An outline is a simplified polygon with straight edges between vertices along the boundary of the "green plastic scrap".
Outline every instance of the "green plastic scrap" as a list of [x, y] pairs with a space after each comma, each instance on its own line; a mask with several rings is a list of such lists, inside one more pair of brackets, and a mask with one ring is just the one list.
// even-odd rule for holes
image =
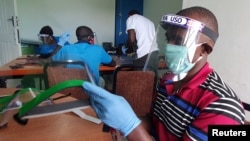
[[18, 115], [18, 117], [22, 117], [26, 115], [29, 111], [38, 105], [42, 102], [58, 92], [64, 89], [72, 87], [78, 87], [82, 86], [82, 84], [86, 81], [82, 80], [68, 80], [61, 82], [56, 85], [51, 87], [43, 92], [39, 94], [33, 99], [29, 101], [23, 105], [22, 106], [19, 110]]
[[[1, 113], [7, 108], [8, 104], [18, 96], [22, 95], [28, 92], [32, 91], [37, 93], [41, 93], [42, 91], [39, 90], [34, 88], [27, 88], [19, 90], [14, 93], [13, 94], [2, 97], [0, 97], [0, 113]], [[25, 101], [20, 101], [23, 102]]]

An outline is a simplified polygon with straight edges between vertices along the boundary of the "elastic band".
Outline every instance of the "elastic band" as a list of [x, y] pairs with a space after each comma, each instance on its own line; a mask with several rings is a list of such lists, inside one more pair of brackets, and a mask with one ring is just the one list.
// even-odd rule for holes
[[206, 26], [202, 29], [201, 33], [202, 33], [206, 35], [210, 38], [211, 38], [215, 43], [218, 37], [217, 33], [216, 35], [215, 33], [216, 32], [214, 32], [209, 28]]

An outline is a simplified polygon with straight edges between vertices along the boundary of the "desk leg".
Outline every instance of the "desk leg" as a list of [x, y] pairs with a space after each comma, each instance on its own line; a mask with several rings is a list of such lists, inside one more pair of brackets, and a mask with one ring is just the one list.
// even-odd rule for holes
[[5, 77], [0, 77], [0, 88], [6, 88], [7, 86], [6, 81], [7, 83], [7, 78]]
[[[43, 85], [43, 75], [27, 75], [23, 77], [21, 81], [21, 84], [23, 88], [30, 88], [28, 87], [40, 89], [42, 90], [43, 88], [42, 89]], [[38, 86], [35, 84], [39, 83]]]

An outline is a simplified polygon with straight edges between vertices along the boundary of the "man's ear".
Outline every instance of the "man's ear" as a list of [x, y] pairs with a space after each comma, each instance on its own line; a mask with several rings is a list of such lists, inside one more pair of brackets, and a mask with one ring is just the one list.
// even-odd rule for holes
[[92, 36], [88, 36], [88, 41], [90, 44], [94, 44], [94, 38]]
[[206, 43], [202, 45], [203, 47], [203, 51], [206, 51], [208, 55], [209, 54], [211, 53], [213, 49], [212, 48], [209, 44]]

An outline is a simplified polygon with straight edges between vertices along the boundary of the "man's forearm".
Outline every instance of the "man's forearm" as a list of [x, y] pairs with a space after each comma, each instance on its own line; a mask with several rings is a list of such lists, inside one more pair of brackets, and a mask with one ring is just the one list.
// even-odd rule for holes
[[61, 46], [59, 45], [58, 44], [52, 53], [51, 52], [51, 56], [52, 56], [58, 52], [61, 48]]
[[128, 141], [154, 141], [153, 139], [145, 129], [141, 123], [140, 125], [135, 128], [127, 137]]

